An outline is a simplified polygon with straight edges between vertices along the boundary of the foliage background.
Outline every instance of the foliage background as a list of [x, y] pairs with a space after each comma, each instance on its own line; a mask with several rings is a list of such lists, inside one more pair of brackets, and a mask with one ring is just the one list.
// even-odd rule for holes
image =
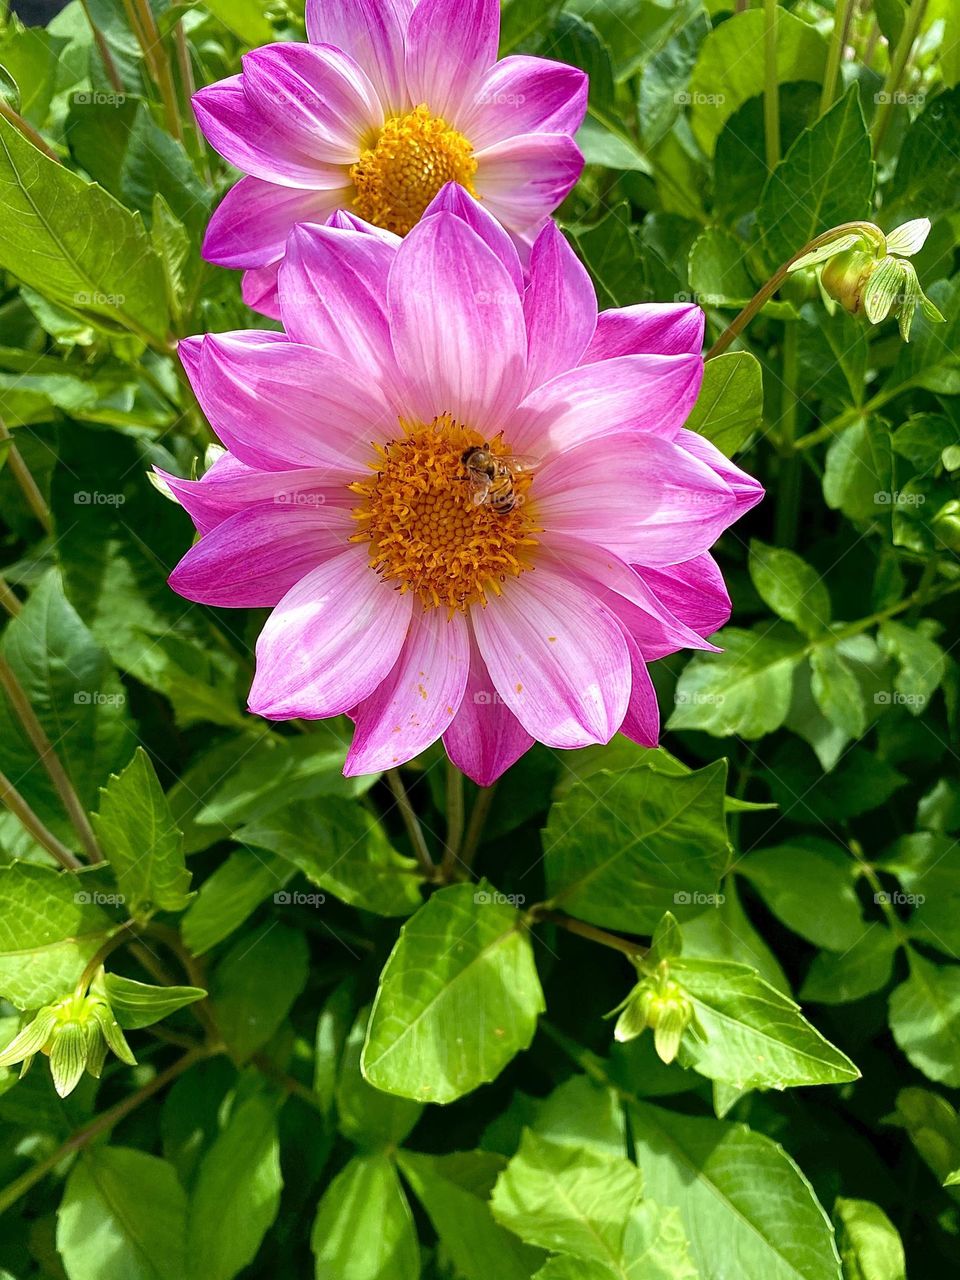
[[[824, 308], [812, 278], [791, 281], [732, 352], [711, 362], [693, 425], [765, 482], [770, 497], [717, 548], [736, 603], [720, 656], [666, 659], [653, 672], [669, 724], [659, 753], [624, 742], [572, 755], [534, 749], [496, 789], [482, 832], [468, 787], [480, 888], [463, 881], [426, 895], [394, 794], [383, 779], [342, 780], [345, 725], [268, 726], [243, 711], [259, 617], [188, 606], [164, 582], [192, 536], [187, 516], [147, 482], [152, 463], [192, 475], [211, 438], [171, 352], [177, 335], [261, 324], [240, 302], [237, 276], [201, 262], [201, 232], [231, 176], [201, 142], [186, 104], [189, 86], [233, 73], [244, 48], [303, 35], [302, 12], [279, 1], [74, 0], [43, 30], [7, 17], [0, 39], [0, 360], [3, 670], [25, 691], [111, 865], [65, 874], [9, 810], [0, 811], [0, 1044], [13, 1038], [21, 1015], [69, 992], [96, 949], [132, 912], [137, 922], [107, 968], [149, 984], [192, 982], [210, 998], [127, 1034], [140, 1065], [116, 1062], [61, 1101], [44, 1064], [0, 1072], [0, 1272], [17, 1280], [264, 1276], [477, 1278], [742, 1277], [889, 1280], [908, 1274], [940, 1277], [958, 1262], [960, 1138], [960, 893], [957, 635], [960, 287], [955, 277], [960, 185], [960, 49], [950, 0], [783, 5], [512, 0], [504, 7], [502, 50], [536, 52], [582, 65], [591, 75], [585, 175], [560, 214], [606, 305], [693, 297], [705, 307], [712, 341], [774, 268], [813, 235], [849, 218], [934, 222], [916, 267], [946, 324], [917, 320], [911, 342]], [[658, 1061], [648, 1035], [618, 1046], [604, 1017], [637, 979], [629, 960], [669, 908], [683, 929], [683, 981], [707, 1038], [684, 1037], [683, 1066]], [[6, 680], [0, 707], [0, 771], [54, 836], [83, 859], [87, 848], [21, 724]], [[433, 855], [442, 853], [450, 783], [437, 750], [404, 773]], [[364, 1069], [359, 1067], [369, 1006], [378, 998]], [[807, 1022], [770, 988], [801, 999]]]

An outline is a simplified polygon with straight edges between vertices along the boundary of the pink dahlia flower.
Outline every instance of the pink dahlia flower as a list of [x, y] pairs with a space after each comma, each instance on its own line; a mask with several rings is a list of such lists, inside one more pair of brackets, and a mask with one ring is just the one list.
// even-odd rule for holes
[[203, 535], [171, 574], [170, 585], [189, 599], [219, 606], [273, 608], [259, 639], [250, 710], [270, 719], [351, 715], [357, 726], [345, 768], [348, 775], [378, 771], [409, 760], [441, 737], [452, 761], [479, 784], [490, 784], [536, 740], [564, 749], [605, 742], [619, 730], [646, 746], [658, 742], [658, 709], [646, 663], [682, 647], [703, 648], [730, 611], [721, 575], [706, 551], [723, 530], [763, 495], [759, 485], [683, 424], [701, 385], [702, 312], [690, 305], [645, 305], [600, 313], [588, 275], [554, 224], [545, 226], [533, 248], [526, 288], [515, 246], [495, 220], [460, 190], [450, 186], [404, 240], [346, 227], [300, 226], [292, 233], [278, 281], [285, 333], [246, 331], [186, 339], [181, 356], [201, 404], [228, 452], [197, 482], [165, 477]]
[[410, 231], [445, 181], [454, 180], [476, 196], [518, 240], [531, 242], [542, 224], [575, 184], [584, 161], [572, 137], [584, 119], [588, 79], [578, 68], [524, 55], [497, 60], [500, 0], [306, 0], [308, 43], [275, 43], [244, 55], [242, 73], [201, 89], [193, 98], [198, 120], [211, 145], [247, 175], [228, 194], [209, 223], [203, 250], [210, 262], [245, 270], [244, 295], [250, 305], [276, 316], [276, 275], [290, 229], [298, 222], [324, 223], [334, 210], [343, 209], [401, 236]]

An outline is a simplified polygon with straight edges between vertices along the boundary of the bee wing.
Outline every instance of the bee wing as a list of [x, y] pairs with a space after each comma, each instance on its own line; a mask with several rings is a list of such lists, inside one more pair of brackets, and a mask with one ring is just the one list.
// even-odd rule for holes
[[485, 474], [474, 471], [469, 471], [468, 478], [472, 494], [473, 504], [479, 506], [485, 502], [490, 490], [492, 482], [490, 477]]
[[501, 459], [513, 472], [517, 474], [534, 471], [540, 464], [540, 459], [534, 456], [521, 454], [512, 454]]

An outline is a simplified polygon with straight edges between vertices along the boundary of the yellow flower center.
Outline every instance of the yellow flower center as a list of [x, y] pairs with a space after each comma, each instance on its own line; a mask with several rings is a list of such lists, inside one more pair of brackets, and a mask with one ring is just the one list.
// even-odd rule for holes
[[478, 167], [471, 146], [465, 137], [421, 104], [408, 113], [387, 120], [371, 148], [362, 151], [359, 161], [350, 168], [350, 176], [355, 186], [354, 205], [357, 213], [367, 221], [400, 235], [405, 235], [418, 221], [429, 203], [446, 182], [455, 181], [476, 197], [472, 181]]
[[510, 459], [501, 437], [485, 442], [479, 433], [442, 414], [427, 425], [400, 422], [405, 435], [377, 448], [379, 460], [371, 465], [375, 478], [349, 486], [363, 500], [352, 514], [362, 527], [352, 541], [370, 541], [370, 565], [386, 580], [393, 580], [401, 591], [414, 590], [424, 606], [465, 610], [473, 603], [485, 604], [488, 590], [499, 595], [503, 581], [530, 568], [530, 550], [537, 543], [530, 504], [525, 499], [532, 479], [529, 471], [514, 475], [505, 463], [495, 466], [498, 482], [487, 492], [464, 462], [464, 455], [484, 445], [494, 459]]

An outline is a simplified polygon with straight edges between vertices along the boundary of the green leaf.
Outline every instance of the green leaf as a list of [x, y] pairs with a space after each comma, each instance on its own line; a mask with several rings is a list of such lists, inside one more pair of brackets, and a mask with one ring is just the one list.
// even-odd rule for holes
[[296, 873], [294, 868], [285, 860], [265, 851], [239, 849], [232, 852], [203, 883], [182, 920], [183, 940], [194, 955], [202, 955], [242, 925], [260, 904], [285, 889]]
[[230, 1280], [253, 1260], [267, 1231], [276, 1217], [283, 1183], [277, 1129], [277, 1108], [274, 1101], [257, 1093], [235, 1107], [227, 1123], [200, 1163], [190, 1203], [187, 1233], [187, 1267], [179, 1274], [191, 1280]]
[[906, 1280], [906, 1264], [903, 1247], [899, 1234], [890, 1220], [879, 1206], [870, 1201], [842, 1198], [835, 1200], [834, 1215], [840, 1229], [839, 1245], [846, 1280]]
[[849, 855], [836, 846], [815, 838], [805, 843], [788, 843], [751, 852], [736, 865], [736, 871], [754, 885], [775, 915], [792, 930], [817, 946], [839, 951], [856, 946], [865, 935], [866, 930], [855, 888], [858, 866]]
[[794, 1001], [765, 982], [753, 968], [728, 962], [679, 957], [669, 962], [670, 974], [691, 1001], [702, 1037], [687, 1032], [682, 1043], [680, 1061], [711, 1079], [728, 1082], [742, 1089], [763, 1087], [781, 1090], [793, 1086], [846, 1082], [858, 1078], [859, 1072], [848, 1058], [823, 1038], [804, 1018]]
[[916, 1068], [933, 1080], [954, 1087], [960, 1086], [960, 967], [939, 967], [911, 950], [910, 957], [910, 976], [891, 994], [889, 1013], [891, 1031], [898, 1046]]
[[942, 681], [946, 670], [946, 656], [943, 649], [919, 627], [913, 628], [892, 618], [881, 623], [878, 633], [878, 641], [882, 651], [896, 659], [899, 669], [894, 682], [899, 704], [905, 706], [915, 716], [922, 714], [930, 698]]
[[835, 645], [822, 645], [811, 652], [811, 690], [814, 700], [826, 719], [836, 728], [841, 730], [846, 740], [862, 737], [867, 728], [867, 714], [860, 682]]
[[61, 56], [67, 41], [41, 28], [24, 28], [14, 17], [7, 26], [0, 41], [0, 65], [19, 87], [20, 97], [15, 107], [27, 120], [38, 127], [45, 126], [56, 86]]
[[757, 225], [767, 260], [772, 268], [788, 260], [814, 237], [839, 224], [869, 217], [872, 209], [875, 172], [871, 144], [859, 101], [859, 88], [855, 83], [813, 126], [802, 133], [767, 180], [757, 212]]
[[[109, 661], [71, 605], [65, 600], [56, 574], [50, 573], [35, 587], [19, 615], [9, 623], [2, 640], [2, 650], [86, 809], [94, 807], [98, 787], [128, 758], [135, 744], [126, 709], [126, 695]], [[0, 769], [17, 782], [18, 789], [49, 826], [69, 843], [76, 839], [63, 814], [62, 805], [45, 771], [37, 767], [36, 752], [4, 697], [0, 699]]]
[[956, 153], [955, 141], [960, 124], [960, 88], [955, 87], [948, 92], [928, 96], [922, 104], [923, 108], [908, 128], [899, 156], [896, 171], [891, 184], [889, 217], [891, 226], [912, 215], [934, 218], [942, 212], [955, 210], [960, 199], [960, 160]]
[[182, 839], [149, 757], [142, 747], [138, 747], [133, 758], [120, 775], [113, 776], [102, 791], [100, 809], [94, 820], [99, 841], [116, 877], [130, 914], [139, 919], [146, 919], [157, 910], [176, 911], [183, 909], [189, 901], [191, 875], [184, 861]]
[[574, 786], [562, 801], [552, 806], [544, 836], [544, 863], [550, 904], [596, 925], [638, 933], [652, 933], [666, 909], [687, 916], [715, 894], [728, 857], [724, 807], [726, 761], [720, 761], [687, 775], [667, 776], [647, 767], [616, 776], [601, 772]]
[[448, 1102], [495, 1078], [517, 1052], [529, 1046], [544, 1004], [530, 943], [517, 912], [482, 882], [480, 886], [465, 884], [441, 889], [404, 925], [381, 976], [362, 1059], [363, 1074], [374, 1087], [421, 1101]]
[[280, 1027], [297, 997], [305, 986], [308, 974], [308, 947], [303, 934], [278, 924], [268, 923], [252, 933], [242, 935], [213, 972], [210, 985], [210, 996], [214, 1018], [233, 1057], [241, 1063], [264, 1045]]
[[96, 903], [95, 886], [103, 885], [99, 875], [77, 875], [19, 861], [0, 868], [0, 994], [20, 1009], [36, 1009], [70, 992], [86, 965], [116, 926]]
[[683, 924], [683, 947], [685, 955], [713, 959], [731, 960], [757, 970], [764, 979], [779, 991], [790, 994], [791, 988], [776, 957], [752, 923], [741, 905], [735, 876], [727, 876], [723, 886], [724, 892], [719, 895], [716, 905], [708, 906]]
[[171, 1165], [158, 1157], [133, 1149], [100, 1145], [86, 1149], [69, 1175], [57, 1215], [56, 1244], [70, 1280], [182, 1280], [186, 1272], [185, 1242], [187, 1206], [184, 1192]]
[[319, 1204], [311, 1236], [316, 1280], [417, 1280], [420, 1275], [419, 1250], [414, 1222], [394, 1165], [384, 1154], [355, 1156], [328, 1185]]
[[524, 1135], [520, 1148], [496, 1184], [491, 1203], [496, 1220], [532, 1245], [617, 1267], [624, 1261], [629, 1218], [643, 1199], [643, 1179], [637, 1167], [624, 1157], [606, 1155], [593, 1150], [583, 1150], [546, 1140], [528, 1131]]
[[631, 221], [629, 206], [625, 202], [612, 208], [599, 221], [588, 226], [564, 226], [566, 231], [593, 280], [601, 309], [626, 306], [640, 299], [642, 292], [642, 276], [639, 245]]
[[712, 227], [701, 233], [691, 248], [689, 260], [689, 283], [695, 298], [702, 306], [738, 308], [746, 303], [757, 290], [746, 267], [746, 246], [735, 234], [722, 228]]
[[697, 432], [709, 440], [728, 457], [733, 457], [761, 425], [763, 398], [761, 368], [755, 356], [747, 352], [727, 352], [705, 363], [701, 389], [696, 403], [686, 423], [687, 429]]
[[[759, 8], [734, 14], [715, 27], [704, 40], [690, 80], [690, 126], [697, 141], [707, 156], [712, 156], [721, 130], [729, 118], [749, 99], [762, 92], [765, 83], [764, 14]], [[826, 43], [815, 29], [786, 9], [777, 8], [776, 74], [778, 83], [804, 80], [821, 81], [826, 57]]]
[[353, 905], [386, 916], [408, 915], [421, 905], [420, 878], [416, 862], [395, 852], [386, 833], [374, 815], [354, 803], [335, 797], [326, 797], [308, 804], [293, 804], [273, 812], [270, 817], [242, 828], [238, 835], [246, 844], [269, 850], [293, 864], [315, 884]]
[[127, 328], [148, 340], [165, 341], [168, 318], [162, 268], [139, 219], [100, 188], [87, 182], [35, 149], [6, 119], [0, 119], [0, 182], [5, 190], [7, 217], [0, 225], [0, 265], [49, 299], [110, 327]]
[[353, 1143], [363, 1148], [398, 1147], [408, 1136], [423, 1112], [422, 1104], [374, 1088], [361, 1074], [360, 1061], [367, 1030], [370, 1010], [366, 1008], [360, 1010], [346, 1038], [340, 1057], [335, 1096], [340, 1132]]
[[753, 632], [728, 626], [713, 638], [723, 651], [718, 654], [697, 654], [685, 667], [676, 688], [676, 705], [667, 724], [667, 729], [698, 729], [719, 737], [735, 734], [751, 739], [762, 737], [780, 727], [790, 708], [793, 674], [803, 655], [803, 645], [799, 636], [769, 631]]
[[889, 431], [876, 420], [862, 418], [848, 428], [832, 442], [827, 452], [823, 484], [824, 497], [828, 506], [841, 511], [852, 520], [868, 522], [885, 519], [893, 506], [892, 457]]
[[840, 1264], [829, 1221], [802, 1172], [780, 1145], [742, 1125], [676, 1114], [644, 1103], [630, 1107], [637, 1158], [649, 1197], [679, 1208], [701, 1280], [724, 1280], [732, 1274], [775, 1280], [840, 1280]]
[[945, 1181], [960, 1164], [960, 1117], [948, 1100], [926, 1089], [912, 1087], [899, 1090], [896, 1100], [896, 1111], [891, 1121], [906, 1130], [914, 1146], [940, 1182]]
[[527, 1280], [541, 1255], [525, 1246], [494, 1220], [484, 1187], [463, 1185], [465, 1175], [481, 1176], [492, 1166], [495, 1174], [503, 1164], [487, 1152], [434, 1156], [403, 1151], [399, 1155], [400, 1170], [423, 1206], [442, 1245], [463, 1280]]
[[828, 590], [821, 575], [799, 556], [789, 550], [767, 545], [754, 538], [750, 543], [749, 572], [754, 585], [765, 603], [782, 618], [792, 623], [807, 636], [822, 634], [831, 621], [831, 604]]
[[104, 991], [111, 1009], [119, 1025], [126, 1029], [137, 1029], [153, 1025], [171, 1014], [204, 998], [207, 993], [203, 989], [190, 986], [154, 986], [112, 973], [106, 973], [103, 982]]

